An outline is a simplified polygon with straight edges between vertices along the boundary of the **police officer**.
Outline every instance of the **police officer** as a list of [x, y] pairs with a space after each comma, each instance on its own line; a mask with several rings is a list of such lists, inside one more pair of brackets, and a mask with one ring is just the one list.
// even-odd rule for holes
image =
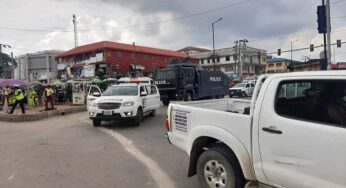
[[18, 104], [19, 104], [22, 111], [22, 114], [25, 114], [24, 103], [25, 98], [24, 95], [23, 91], [22, 91], [18, 85], [13, 86], [15, 87], [15, 101], [14, 105], [13, 105], [11, 110], [9, 114], [13, 114], [14, 111], [17, 105]]

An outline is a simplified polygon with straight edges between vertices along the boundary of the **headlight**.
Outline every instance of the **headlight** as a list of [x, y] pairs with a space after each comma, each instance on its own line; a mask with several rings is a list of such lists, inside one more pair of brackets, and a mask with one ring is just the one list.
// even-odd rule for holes
[[93, 101], [91, 103], [91, 107], [97, 107], [97, 103]]
[[127, 107], [135, 105], [134, 104], [134, 102], [125, 102], [124, 101], [123, 106]]

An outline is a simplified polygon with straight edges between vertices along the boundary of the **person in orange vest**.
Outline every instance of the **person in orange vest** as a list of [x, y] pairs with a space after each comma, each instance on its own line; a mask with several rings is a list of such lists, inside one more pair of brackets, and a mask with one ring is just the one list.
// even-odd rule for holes
[[54, 108], [54, 91], [51, 86], [52, 85], [48, 85], [48, 86], [45, 90], [46, 99], [45, 102], [45, 110], [49, 110], [48, 105], [48, 103], [50, 103], [53, 110]]
[[14, 111], [17, 105], [18, 104], [19, 104], [22, 111], [22, 114], [25, 114], [24, 103], [24, 99], [25, 99], [23, 91], [19, 88], [21, 87], [17, 85], [15, 85], [15, 102], [13, 106], [12, 107], [11, 112], [10, 110], [9, 114], [13, 114]]

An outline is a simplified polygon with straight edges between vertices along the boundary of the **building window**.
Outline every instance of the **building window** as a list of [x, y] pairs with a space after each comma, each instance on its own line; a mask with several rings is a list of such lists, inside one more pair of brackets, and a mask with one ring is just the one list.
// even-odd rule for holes
[[210, 58], [208, 58], [207, 61], [207, 63], [210, 63]]
[[119, 57], [123, 56], [122, 55], [122, 53], [120, 52], [116, 52], [116, 56]]
[[264, 62], [266, 61], [266, 57], [264, 55], [262, 58], [263, 63]]
[[145, 54], [144, 57], [145, 61], [146, 60], [148, 59], [148, 55]]
[[230, 56], [226, 56], [226, 61], [230, 61]]
[[250, 63], [253, 63], [253, 58], [254, 57], [250, 56]]
[[132, 54], [130, 55], [133, 60], [135, 58], [135, 54], [134, 53], [130, 53]]
[[204, 59], [202, 59], [200, 60], [201, 64], [204, 64]]
[[217, 57], [217, 62], [220, 62], [220, 57]]

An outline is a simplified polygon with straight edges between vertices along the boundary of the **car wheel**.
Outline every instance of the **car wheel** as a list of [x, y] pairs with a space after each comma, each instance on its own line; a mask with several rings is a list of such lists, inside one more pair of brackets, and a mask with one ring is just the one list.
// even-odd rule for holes
[[165, 106], [168, 106], [170, 102], [169, 100], [164, 100], [162, 101]]
[[230, 98], [234, 97], [232, 96], [234, 95], [229, 95]]
[[187, 92], [185, 96], [185, 101], [192, 101], [192, 96], [191, 92]]
[[156, 110], [154, 110], [150, 112], [150, 116], [153, 117], [156, 115]]
[[244, 177], [243, 176], [239, 165], [237, 161], [230, 152], [229, 152], [223, 147], [216, 146], [211, 148], [208, 150], [202, 153], [198, 159], [197, 164], [197, 175], [201, 184], [203, 188], [243, 188], [245, 183]]
[[101, 120], [99, 120], [93, 119], [93, 126], [96, 127], [102, 126], [101, 125]]
[[245, 93], [243, 90], [242, 95], [242, 97], [247, 97], [246, 91]]
[[134, 122], [135, 126], [140, 126], [141, 121], [143, 117], [142, 109], [140, 107], [137, 111], [137, 114]]

